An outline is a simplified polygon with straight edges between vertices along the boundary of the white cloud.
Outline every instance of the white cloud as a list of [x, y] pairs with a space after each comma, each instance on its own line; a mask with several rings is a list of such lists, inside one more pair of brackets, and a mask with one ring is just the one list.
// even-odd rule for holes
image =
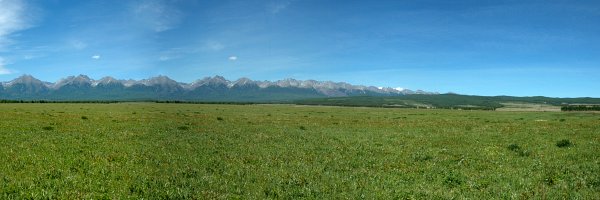
[[94, 55], [90, 58], [97, 60], [101, 58], [101, 56], [97, 54], [95, 55]]
[[[25, 1], [21, 0], [0, 0], [0, 51], [2, 51], [10, 45], [15, 43], [9, 37], [16, 32], [32, 27], [32, 22], [35, 14], [30, 7]], [[3, 57], [0, 57], [0, 75], [10, 74], [15, 73], [14, 71], [6, 68], [6, 65], [9, 65]]]
[[227, 58], [231, 61], [234, 61], [238, 59], [238, 57], [236, 56], [231, 56]]
[[75, 48], [73, 49], [81, 50], [86, 48], [87, 46], [87, 44], [79, 40], [74, 40], [70, 42], [71, 47]]
[[163, 56], [165, 55], [159, 57], [160, 62], [161, 61], [167, 61], [173, 59], [173, 58], [169, 56]]
[[147, 26], [151, 29], [156, 32], [161, 32], [169, 30], [174, 28], [182, 21], [183, 15], [181, 11], [172, 6], [173, 3], [168, 2], [165, 0], [143, 0], [134, 5], [133, 10], [134, 15], [143, 25]]
[[225, 47], [222, 43], [215, 41], [210, 41], [206, 42], [203, 48], [204, 50], [215, 51], [219, 51], [225, 48]]
[[[4, 60], [4, 58], [0, 57], [0, 75], [11, 74], [12, 72], [11, 70], [7, 69], [4, 67], [6, 64]], [[1, 3], [2, 1], [0, 0], [0, 1]]]
[[11, 42], [8, 37], [12, 34], [18, 31], [26, 29], [31, 27], [32, 16], [29, 12], [28, 5], [24, 1], [20, 0], [0, 0], [0, 49], [3, 49], [5, 46], [10, 44]]
[[192, 52], [194, 52], [194, 50], [192, 49], [181, 47], [175, 47], [177, 48], [173, 48], [167, 49], [159, 53], [158, 58], [159, 61], [167, 61], [181, 58]]
[[281, 0], [267, 5], [267, 9], [273, 14], [276, 14], [286, 9], [292, 2], [291, 0]]

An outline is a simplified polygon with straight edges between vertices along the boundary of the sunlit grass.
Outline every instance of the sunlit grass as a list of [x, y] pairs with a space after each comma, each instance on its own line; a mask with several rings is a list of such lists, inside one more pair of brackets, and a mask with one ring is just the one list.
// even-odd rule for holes
[[317, 199], [348, 198], [388, 199], [397, 198], [452, 198], [457, 197], [478, 199], [501, 198], [596, 198], [600, 190], [600, 115], [596, 113], [507, 112], [323, 107], [280, 105], [223, 105], [125, 103], [121, 104], [0, 104], [0, 187], [0, 198], [54, 198], [63, 199], [84, 198], [88, 199], [107, 198], [313, 198]]

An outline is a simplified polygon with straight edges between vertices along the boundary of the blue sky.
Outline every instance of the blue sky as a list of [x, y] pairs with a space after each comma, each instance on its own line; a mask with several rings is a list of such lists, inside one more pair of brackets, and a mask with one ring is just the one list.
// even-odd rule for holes
[[277, 80], [287, 78], [341, 81], [363, 85], [384, 86], [479, 95], [498, 95], [570, 97], [588, 96], [600, 98], [600, 1], [528, 1], [444, 0], [398, 1], [271, 0], [217, 1], [193, 0], [0, 0], [0, 81], [8, 81], [24, 74], [30, 74], [44, 81], [54, 81], [70, 75], [85, 74], [96, 79], [107, 75], [122, 79], [141, 79], [163, 74], [182, 82], [190, 82], [207, 76], [222, 75], [229, 79], [247, 77], [256, 80]]

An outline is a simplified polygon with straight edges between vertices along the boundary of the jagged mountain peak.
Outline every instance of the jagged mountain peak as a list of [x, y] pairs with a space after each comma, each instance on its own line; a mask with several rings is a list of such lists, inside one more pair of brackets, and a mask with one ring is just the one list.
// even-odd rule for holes
[[75, 76], [69, 76], [65, 78], [61, 79], [54, 84], [53, 83], [52, 88], [58, 89], [67, 85], [71, 85], [82, 86], [92, 85], [93, 81], [93, 80], [88, 77], [89, 76], [79, 74], [81, 75]]
[[193, 89], [194, 89], [201, 86], [228, 86], [230, 85], [230, 81], [229, 81], [223, 77], [218, 75], [211, 77], [206, 77], [202, 79], [199, 79], [185, 86], [187, 87], [184, 88]]
[[244, 77], [242, 77], [237, 80], [233, 82], [232, 82], [230, 87], [239, 86], [237, 87], [241, 86], [244, 86], [254, 84], [256, 84], [256, 82], [248, 78]]
[[110, 76], [106, 76], [102, 78], [101, 79], [92, 81], [92, 86], [100, 86], [98, 85], [105, 87], [105, 86], [114, 85], [124, 85], [123, 81], [119, 80], [118, 80], [115, 78]]
[[231, 82], [223, 77], [217, 75], [213, 77], [207, 77], [203, 79], [196, 82], [192, 83], [192, 85], [197, 86], [229, 86]]
[[153, 77], [149, 79], [145, 79], [141, 82], [145, 84], [144, 85], [152, 86], [153, 85], [175, 85], [179, 84], [174, 80], [169, 78], [169, 77], [162, 75], [158, 75], [160, 76]]
[[106, 84], [119, 82], [121, 82], [113, 77], [109, 76], [106, 76], [102, 78], [97, 82], [101, 83]]
[[26, 74], [25, 74], [9, 82], [6, 82], [2, 83], [2, 90], [6, 90], [14, 92], [21, 93], [18, 95], [24, 95], [22, 94], [29, 95], [39, 93], [45, 93], [48, 89], [48, 84], [47, 84], [36, 78], [30, 75]]
[[13, 80], [8, 82], [4, 82], [0, 84], [5, 88], [9, 88], [13, 86], [14, 85], [25, 85], [26, 87], [33, 88], [48, 88], [48, 84], [28, 74], [24, 74]]
[[229, 81], [223, 77], [218, 75], [217, 75], [213, 77], [208, 79], [209, 83], [221, 83], [226, 84], [230, 82], [231, 81]]
[[72, 76], [68, 77], [69, 81], [75, 83], [90, 83], [92, 82], [92, 78], [91, 80], [87, 75], [81, 75], [81, 74], [77, 76]]
[[43, 82], [41, 80], [37, 79], [31, 75], [27, 74], [23, 75], [22, 75], [19, 77], [10, 82], [10, 83], [15, 84], [19, 83], [24, 84], [42, 84]]
[[285, 79], [276, 81], [275, 84], [280, 87], [300, 87], [302, 82], [292, 78], [287, 78]]

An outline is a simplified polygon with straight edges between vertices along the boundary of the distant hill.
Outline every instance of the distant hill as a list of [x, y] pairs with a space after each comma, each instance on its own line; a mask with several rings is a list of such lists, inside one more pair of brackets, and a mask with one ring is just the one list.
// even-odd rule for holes
[[435, 94], [418, 90], [414, 91], [406, 89], [383, 88], [371, 86], [354, 85], [342, 82], [286, 79], [277, 81], [254, 81], [247, 78], [242, 78], [235, 81], [230, 81], [220, 76], [208, 77], [189, 83], [180, 83], [165, 76], [161, 76], [140, 80], [118, 80], [109, 76], [98, 80], [92, 79], [85, 75], [71, 76], [62, 79], [54, 83], [41, 81], [29, 75], [24, 75], [11, 81], [0, 83], [0, 99], [13, 100], [39, 100], [62, 101], [121, 101], [154, 100], [201, 101], [265, 102], [286, 101], [301, 99], [326, 97], [363, 96], [396, 96], [410, 94]]
[[436, 95], [418, 94], [410, 94], [399, 96], [363, 96], [345, 97], [319, 98], [298, 100], [294, 101], [295, 104], [308, 105], [350, 106], [379, 107], [412, 108], [441, 108], [462, 109], [493, 110], [507, 106], [513, 106], [516, 104], [525, 105], [545, 105], [558, 107], [559, 111], [561, 106], [572, 105], [581, 105], [600, 104], [600, 98], [566, 98], [534, 97], [491, 96], [477, 96], [453, 94], [440, 94]]

